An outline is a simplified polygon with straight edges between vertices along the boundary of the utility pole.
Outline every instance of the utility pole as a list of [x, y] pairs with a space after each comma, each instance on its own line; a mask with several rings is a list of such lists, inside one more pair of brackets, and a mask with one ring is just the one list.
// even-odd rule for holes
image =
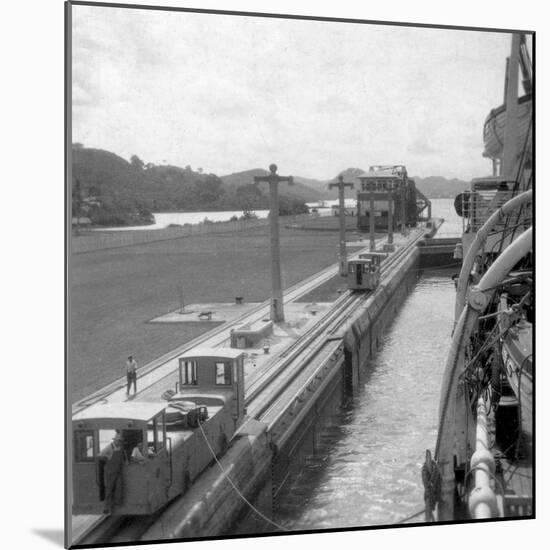
[[294, 184], [292, 176], [282, 177], [277, 174], [277, 167], [274, 163], [269, 166], [270, 174], [266, 176], [255, 176], [254, 179], [255, 184], [262, 183], [269, 183], [270, 197], [270, 237], [272, 280], [271, 307], [271, 320], [275, 322], [280, 322], [284, 321], [283, 295], [282, 291], [279, 236], [279, 211], [278, 184], [281, 182], [288, 182], [290, 186]]
[[346, 229], [345, 212], [345, 187], [355, 188], [353, 183], [345, 183], [341, 174], [338, 178], [338, 183], [329, 183], [329, 189], [336, 187], [338, 188], [339, 200], [339, 214], [340, 242], [339, 246], [340, 254], [340, 276], [347, 276], [347, 256], [345, 234]]
[[369, 194], [370, 201], [369, 214], [369, 236], [370, 238], [369, 249], [372, 253], [376, 248], [375, 237], [375, 215], [374, 192], [375, 185], [372, 181], [369, 185], [370, 196]]
[[75, 186], [76, 190], [76, 200], [77, 204], [76, 211], [76, 233], [79, 234], [80, 232], [80, 220], [82, 204], [82, 195], [80, 182], [78, 178], [76, 178], [76, 182]]
[[391, 251], [393, 248], [393, 182], [390, 181], [388, 184], [388, 240], [387, 240], [389, 247], [388, 247]]

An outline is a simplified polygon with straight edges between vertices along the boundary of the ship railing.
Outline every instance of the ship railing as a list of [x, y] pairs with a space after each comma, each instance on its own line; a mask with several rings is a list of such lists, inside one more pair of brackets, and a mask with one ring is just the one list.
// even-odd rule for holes
[[[470, 210], [469, 223], [470, 231], [476, 232], [482, 227], [492, 214], [510, 200], [513, 196], [514, 192], [509, 190], [487, 189], [485, 190], [475, 191], [470, 194]], [[529, 226], [532, 221], [532, 209], [530, 205], [523, 209], [521, 219], [514, 220], [516, 224]], [[505, 219], [495, 225], [493, 229], [494, 232], [503, 231], [509, 222]]]

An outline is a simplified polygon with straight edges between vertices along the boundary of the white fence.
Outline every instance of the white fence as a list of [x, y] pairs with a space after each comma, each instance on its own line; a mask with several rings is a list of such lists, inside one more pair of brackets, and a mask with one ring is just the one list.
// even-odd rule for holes
[[[256, 227], [269, 226], [269, 219], [254, 219], [252, 220], [242, 220], [182, 226], [153, 230], [134, 230], [110, 232], [88, 232], [84, 234], [73, 234], [70, 240], [70, 253], [77, 254], [99, 250], [131, 246], [159, 241], [181, 238], [198, 235], [243, 231]], [[311, 218], [310, 214], [280, 217], [280, 223], [285, 225], [291, 223], [296, 223]]]

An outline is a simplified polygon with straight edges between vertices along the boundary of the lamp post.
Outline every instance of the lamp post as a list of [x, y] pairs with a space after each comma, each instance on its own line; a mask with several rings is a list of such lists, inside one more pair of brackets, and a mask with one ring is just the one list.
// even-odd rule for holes
[[283, 182], [288, 182], [290, 186], [294, 184], [292, 176], [285, 177], [279, 176], [276, 172], [278, 167], [274, 164], [269, 165], [270, 174], [266, 176], [255, 176], [254, 179], [255, 184], [262, 183], [268, 183], [270, 194], [270, 240], [271, 258], [272, 278], [271, 309], [270, 318], [275, 322], [280, 322], [284, 321], [283, 295], [281, 281], [280, 247], [279, 242], [279, 226], [278, 222], [279, 214], [278, 183]]

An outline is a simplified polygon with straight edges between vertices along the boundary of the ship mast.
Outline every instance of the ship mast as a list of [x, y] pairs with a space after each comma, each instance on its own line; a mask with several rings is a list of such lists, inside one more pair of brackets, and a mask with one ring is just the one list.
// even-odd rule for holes
[[512, 181], [514, 180], [517, 167], [519, 149], [518, 144], [519, 127], [518, 126], [518, 86], [520, 47], [521, 34], [512, 34], [512, 41], [511, 54], [509, 59], [506, 92], [506, 120], [504, 132], [504, 138], [503, 153], [501, 165], [501, 175]]

